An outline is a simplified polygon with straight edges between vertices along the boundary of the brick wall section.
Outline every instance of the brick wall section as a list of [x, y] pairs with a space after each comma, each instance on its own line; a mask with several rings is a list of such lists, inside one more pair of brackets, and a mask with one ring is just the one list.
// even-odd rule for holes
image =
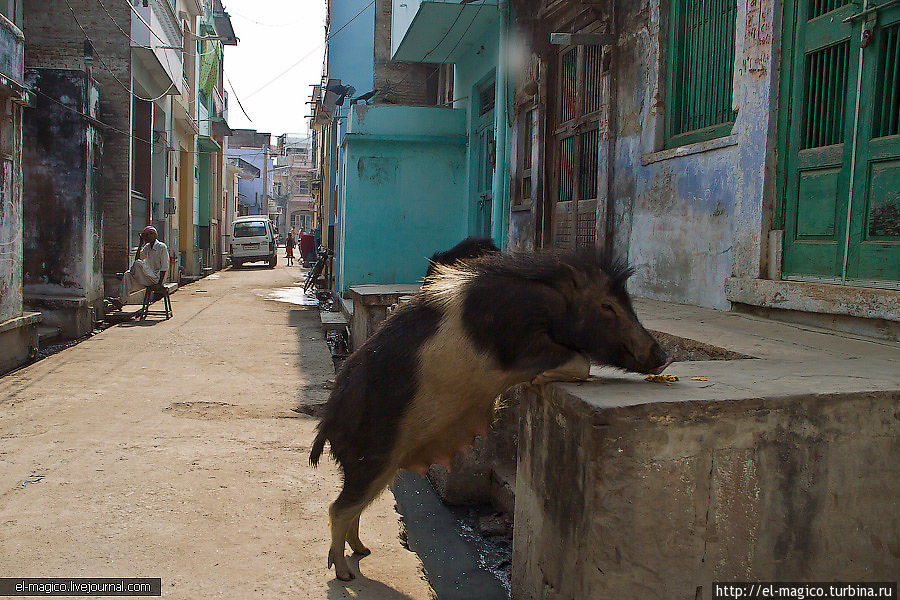
[[[131, 53], [130, 40], [118, 28], [112, 19], [126, 32], [130, 31], [131, 12], [125, 1], [104, 1], [108, 16], [96, 0], [68, 0], [92, 42], [95, 58], [90, 62], [100, 90], [100, 111], [98, 117], [101, 121], [122, 132], [130, 132], [131, 95], [126, 88], [131, 82]], [[130, 223], [129, 186], [131, 144], [129, 135], [106, 129], [103, 133], [104, 153], [99, 190], [103, 203], [104, 271], [106, 283], [111, 285], [114, 273], [126, 270], [129, 262], [129, 249], [136, 240], [129, 240]], [[24, 31], [27, 39], [25, 62], [27, 67], [83, 69], [87, 66], [84, 56], [84, 37], [64, 0], [45, 0], [41, 2], [25, 2]], [[118, 293], [118, 286], [106, 292]]]
[[[428, 84], [436, 88], [438, 76], [435, 64], [402, 62], [391, 62], [391, 30], [392, 0], [376, 0], [374, 60], [374, 84], [377, 90], [386, 90], [374, 98], [373, 103], [387, 102], [403, 105], [427, 105], [426, 91]], [[358, 96], [370, 90], [357, 90]]]

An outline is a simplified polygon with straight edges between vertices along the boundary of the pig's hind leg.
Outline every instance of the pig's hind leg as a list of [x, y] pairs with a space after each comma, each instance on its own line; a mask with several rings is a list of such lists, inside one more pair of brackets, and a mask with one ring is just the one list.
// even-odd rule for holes
[[396, 473], [396, 468], [384, 463], [365, 460], [344, 468], [344, 486], [338, 497], [329, 509], [331, 525], [331, 545], [328, 555], [328, 568], [334, 564], [337, 578], [344, 581], [349, 581], [355, 577], [350, 570], [344, 554], [345, 543], [349, 543], [355, 553], [366, 555], [369, 551], [359, 538], [359, 518], [361, 513], [391, 481]]
[[358, 514], [355, 519], [352, 520], [349, 527], [346, 538], [347, 542], [355, 554], [363, 555], [364, 556], [370, 554], [371, 551], [362, 543], [359, 537], [359, 529], [360, 515]]

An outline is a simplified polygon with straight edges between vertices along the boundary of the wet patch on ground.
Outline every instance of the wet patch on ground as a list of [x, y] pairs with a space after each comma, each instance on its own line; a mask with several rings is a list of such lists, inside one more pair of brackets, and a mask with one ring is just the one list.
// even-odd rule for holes
[[277, 288], [269, 291], [265, 297], [266, 300], [278, 301], [303, 306], [319, 306], [319, 300], [314, 292], [307, 294], [303, 293], [303, 289], [301, 285], [289, 286], [291, 287]]

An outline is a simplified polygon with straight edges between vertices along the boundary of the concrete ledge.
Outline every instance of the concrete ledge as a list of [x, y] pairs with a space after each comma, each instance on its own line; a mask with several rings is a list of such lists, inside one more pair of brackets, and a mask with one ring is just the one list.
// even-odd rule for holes
[[379, 323], [386, 318], [389, 307], [398, 302], [402, 296], [413, 295], [422, 287], [418, 284], [363, 284], [349, 287], [349, 296], [353, 302], [353, 314], [351, 318], [350, 333], [350, 345], [352, 350], [358, 349], [375, 330]]
[[349, 324], [349, 319], [341, 312], [334, 312], [322, 311], [320, 313], [320, 317], [323, 328], [326, 331], [343, 331]]
[[788, 281], [779, 281], [745, 278], [727, 278], [725, 284], [726, 298], [732, 302], [768, 308], [816, 313], [835, 314], [870, 319], [881, 319], [900, 322], [900, 291], [894, 290], [855, 287]]
[[36, 354], [38, 347], [38, 329], [41, 319], [41, 314], [34, 312], [26, 312], [21, 315], [0, 323], [0, 374], [4, 373], [25, 364]]
[[24, 299], [25, 306], [33, 310], [38, 310], [43, 314], [42, 323], [46, 326], [58, 328], [60, 337], [64, 339], [73, 339], [83, 336], [92, 330], [95, 320], [102, 319], [104, 315], [104, 305], [103, 300], [99, 295], [95, 298], [90, 299], [83, 295], [66, 295], [30, 293], [26, 287]]
[[350, 286], [349, 290], [351, 299], [355, 302], [370, 306], [374, 305], [389, 306], [397, 302], [400, 297], [406, 295], [413, 295], [421, 289], [421, 284], [362, 284]]
[[520, 387], [522, 416], [518, 438], [512, 588], [514, 598], [640, 598], [644, 600], [709, 597], [712, 581], [763, 580], [892, 580], [900, 562], [892, 548], [900, 548], [900, 530], [883, 520], [895, 505], [900, 476], [894, 457], [900, 440], [900, 344], [847, 336], [737, 314], [638, 299], [635, 307], [647, 328], [748, 355], [756, 358], [675, 362], [666, 372], [681, 378], [670, 385], [647, 383], [642, 376], [605, 368], [592, 368], [596, 382]]
[[829, 395], [808, 394], [774, 400], [645, 404], [639, 407], [588, 410], [558, 392], [546, 396], [528, 395], [519, 443], [512, 585], [513, 598], [640, 598], [644, 600], [708, 598], [712, 581], [761, 580], [800, 581], [893, 580], [899, 561], [889, 550], [900, 544], [900, 532], [883, 518], [892, 512], [900, 475], [892, 455], [900, 438], [895, 412], [900, 392], [882, 392]]
[[20, 316], [12, 318], [0, 323], [0, 333], [1, 333], [29, 325], [41, 323], [41, 312], [25, 312]]
[[92, 302], [88, 300], [86, 296], [80, 295], [61, 295], [47, 294], [31, 293], [26, 289], [24, 292], [24, 298], [26, 303], [40, 304], [46, 306], [52, 306], [76, 308], [86, 306]]
[[337, 298], [340, 302], [340, 309], [343, 314], [352, 320], [354, 312], [354, 304], [352, 299], [343, 297], [338, 294]]
[[642, 165], [646, 166], [653, 163], [675, 158], [706, 152], [737, 145], [738, 141], [738, 135], [730, 135], [720, 138], [699, 142], [646, 154], [642, 156], [641, 161]]

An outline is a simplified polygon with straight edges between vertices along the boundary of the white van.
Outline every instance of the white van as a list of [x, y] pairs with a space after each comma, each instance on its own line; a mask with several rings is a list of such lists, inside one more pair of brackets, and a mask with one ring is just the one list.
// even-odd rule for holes
[[230, 256], [232, 263], [235, 267], [240, 267], [246, 262], [254, 262], [265, 261], [271, 269], [276, 266], [277, 256], [274, 225], [264, 216], [246, 216], [235, 219], [232, 225], [232, 236], [230, 250]]

